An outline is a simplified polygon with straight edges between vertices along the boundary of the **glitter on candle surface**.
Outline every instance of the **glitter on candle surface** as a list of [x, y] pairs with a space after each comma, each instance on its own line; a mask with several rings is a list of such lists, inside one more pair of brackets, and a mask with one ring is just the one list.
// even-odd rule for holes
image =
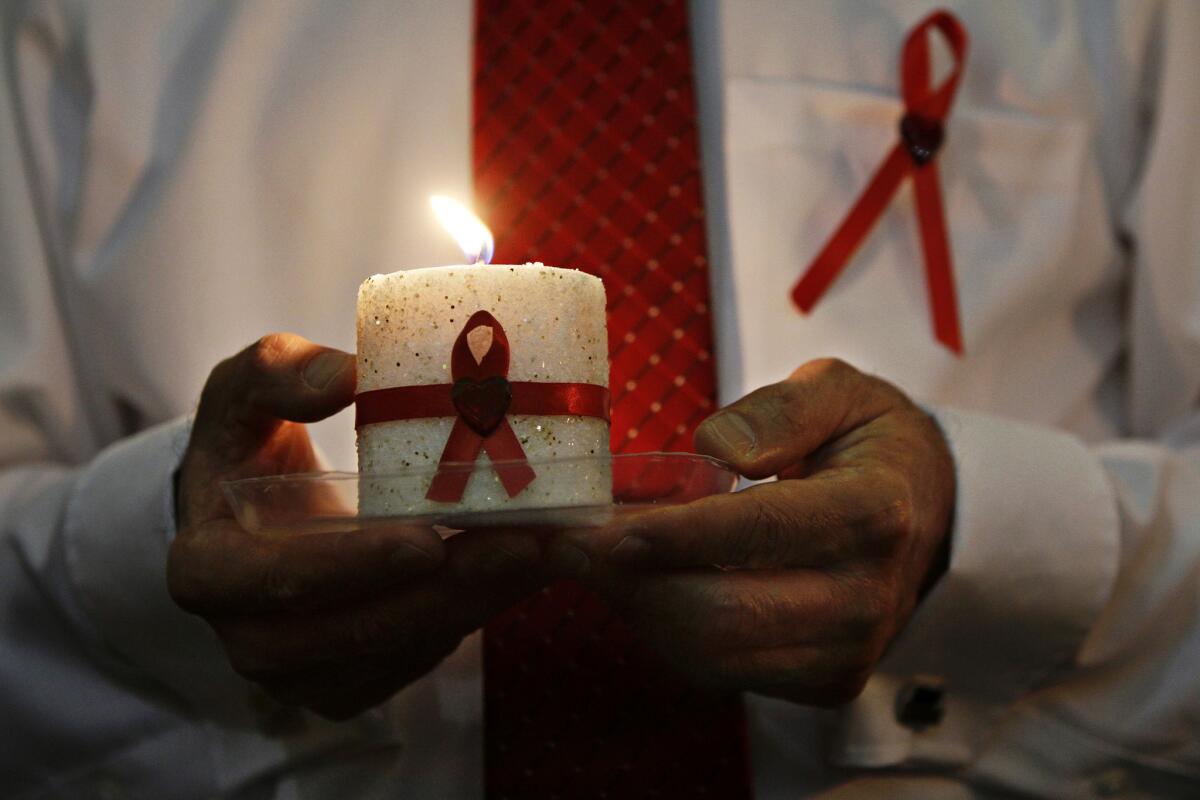
[[[488, 310], [504, 327], [513, 354], [508, 378], [513, 381], [575, 382], [608, 385], [607, 342], [604, 287], [599, 279], [579, 271], [530, 265], [437, 267], [370, 277], [360, 287], [358, 305], [358, 371], [360, 392], [395, 386], [448, 383], [448, 357], [466, 319], [477, 310]], [[610, 475], [602, 463], [560, 465], [552, 472], [541, 473], [525, 491], [513, 498], [495, 492], [494, 471], [485, 469], [475, 474], [465, 492], [461, 508], [519, 508], [607, 503], [611, 501]], [[367, 426], [358, 431], [359, 467], [361, 474], [383, 474], [436, 465], [454, 420], [450, 417], [386, 422]], [[608, 453], [609, 427], [602, 419], [560, 416], [509, 415], [510, 424], [530, 460]], [[360, 498], [360, 512], [370, 515], [421, 512], [444, 506], [413, 496], [400, 497], [385, 491], [372, 491], [370, 480], [365, 480]], [[488, 464], [486, 454], [480, 454], [480, 466]], [[366, 324], [378, 317], [380, 324]]]

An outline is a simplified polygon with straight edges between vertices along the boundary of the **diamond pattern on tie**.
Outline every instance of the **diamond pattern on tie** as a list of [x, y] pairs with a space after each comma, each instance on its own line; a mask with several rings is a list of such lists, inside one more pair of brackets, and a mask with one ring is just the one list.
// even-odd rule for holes
[[[603, 278], [607, 289], [613, 398], [613, 451], [689, 450], [693, 430], [712, 410], [715, 393], [705, 236], [685, 2], [579, 2], [479, 0], [476, 50], [474, 157], [477, 206], [497, 235], [496, 263], [538, 262], [582, 269]], [[489, 797], [747, 797], [749, 786], [740, 698], [690, 690], [646, 651], [596, 597], [575, 584], [561, 583], [510, 610], [485, 630], [486, 775]]]

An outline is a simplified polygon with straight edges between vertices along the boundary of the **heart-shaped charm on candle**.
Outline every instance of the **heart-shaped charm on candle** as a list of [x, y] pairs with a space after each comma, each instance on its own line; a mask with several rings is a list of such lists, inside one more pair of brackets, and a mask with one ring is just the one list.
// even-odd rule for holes
[[481, 380], [463, 377], [454, 382], [451, 394], [454, 406], [462, 420], [474, 431], [481, 436], [485, 437], [491, 434], [504, 419], [512, 400], [511, 386], [505, 377], [496, 376]]

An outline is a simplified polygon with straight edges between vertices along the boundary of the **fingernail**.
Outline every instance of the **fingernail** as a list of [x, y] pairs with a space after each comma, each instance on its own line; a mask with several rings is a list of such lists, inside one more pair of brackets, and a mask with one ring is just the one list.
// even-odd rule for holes
[[586, 552], [574, 545], [563, 541], [557, 541], [547, 546], [547, 560], [550, 567], [556, 574], [569, 578], [579, 578], [587, 575], [591, 567], [590, 559]]
[[306, 383], [315, 389], [321, 390], [327, 387], [353, 363], [352, 357], [344, 353], [327, 351], [319, 354], [312, 358], [305, 367], [303, 375]]
[[610, 553], [610, 558], [618, 562], [629, 563], [639, 561], [649, 550], [651, 545], [645, 540], [636, 536], [625, 536], [613, 549]]
[[741, 414], [731, 411], [724, 411], [710, 417], [704, 424], [707, 434], [717, 442], [727, 453], [748, 456], [756, 446], [756, 437], [752, 428]]

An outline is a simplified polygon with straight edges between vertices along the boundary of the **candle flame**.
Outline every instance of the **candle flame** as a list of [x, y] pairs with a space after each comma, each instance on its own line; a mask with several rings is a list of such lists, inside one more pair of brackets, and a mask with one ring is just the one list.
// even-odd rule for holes
[[490, 262], [494, 252], [494, 240], [491, 232], [483, 222], [465, 206], [446, 196], [434, 195], [429, 199], [438, 219], [462, 249], [468, 264], [486, 264]]

